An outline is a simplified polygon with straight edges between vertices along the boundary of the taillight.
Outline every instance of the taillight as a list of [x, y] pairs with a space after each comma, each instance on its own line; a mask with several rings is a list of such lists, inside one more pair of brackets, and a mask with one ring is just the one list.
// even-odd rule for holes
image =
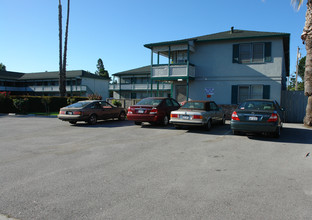
[[233, 119], [231, 120], [238, 121], [239, 121], [239, 118], [235, 110], [232, 114], [231, 118]]
[[171, 114], [170, 117], [173, 118], [178, 118], [178, 114]]
[[66, 114], [66, 112], [64, 111], [60, 111], [59, 114]]
[[276, 122], [278, 119], [278, 115], [276, 113], [272, 113], [269, 119], [268, 118], [268, 122]]
[[158, 111], [157, 108], [153, 108], [150, 112], [150, 114], [157, 114]]
[[133, 112], [131, 108], [129, 106], [128, 108], [128, 114], [133, 114]]
[[75, 111], [74, 110], [73, 115], [81, 115], [83, 113], [80, 111]]
[[202, 119], [204, 117], [201, 115], [193, 115], [193, 119]]

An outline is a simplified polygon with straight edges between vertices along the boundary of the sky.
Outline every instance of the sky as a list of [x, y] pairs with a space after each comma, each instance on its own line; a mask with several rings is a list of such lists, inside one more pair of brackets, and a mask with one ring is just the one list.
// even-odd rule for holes
[[[70, 7], [67, 70], [85, 70], [93, 73], [97, 70], [96, 66], [99, 58], [103, 59], [104, 67], [111, 74], [150, 65], [151, 61], [151, 50], [144, 47], [144, 44], [177, 40], [228, 31], [233, 25], [235, 29], [259, 31], [290, 33], [290, 73], [293, 74], [296, 70], [297, 49], [299, 46], [302, 56], [306, 55], [305, 47], [300, 38], [305, 22], [306, 0], [298, 12], [291, 4], [291, 0], [226, 0], [220, 1], [202, 0], [78, 0], [71, 0]], [[48, 71], [58, 71], [59, 67], [58, 9], [58, 0], [0, 0], [0, 62], [6, 66], [7, 71], [28, 73]], [[62, 0], [63, 10], [63, 34], [65, 31], [65, 27], [67, 4], [67, 0]]]

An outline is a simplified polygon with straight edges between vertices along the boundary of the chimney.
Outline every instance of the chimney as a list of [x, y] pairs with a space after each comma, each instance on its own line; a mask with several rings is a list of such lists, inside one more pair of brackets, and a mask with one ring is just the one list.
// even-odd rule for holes
[[230, 33], [233, 34], [234, 32], [234, 26], [232, 26], [231, 29]]

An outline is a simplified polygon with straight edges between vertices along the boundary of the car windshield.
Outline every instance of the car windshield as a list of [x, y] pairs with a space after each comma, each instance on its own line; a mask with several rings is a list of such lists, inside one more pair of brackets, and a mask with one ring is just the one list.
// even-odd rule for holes
[[162, 99], [144, 99], [140, 101], [135, 105], [150, 105], [155, 106], [159, 105], [162, 101]]
[[204, 107], [204, 103], [202, 102], [187, 102], [180, 108], [185, 109], [205, 109]]
[[275, 110], [275, 106], [274, 108], [273, 102], [263, 101], [247, 101], [243, 103], [239, 106], [239, 109], [254, 110]]
[[89, 102], [79, 102], [72, 104], [66, 107], [71, 108], [81, 108], [86, 106], [91, 103]]

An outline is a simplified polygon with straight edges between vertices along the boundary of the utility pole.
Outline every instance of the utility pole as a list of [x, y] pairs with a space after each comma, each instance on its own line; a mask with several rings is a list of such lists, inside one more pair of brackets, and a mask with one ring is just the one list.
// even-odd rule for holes
[[298, 85], [297, 81], [298, 75], [299, 62], [299, 58], [301, 58], [301, 55], [299, 51], [300, 51], [300, 49], [298, 45], [297, 52], [297, 56], [296, 67], [296, 71], [295, 86], [295, 91], [299, 90], [298, 89]]

